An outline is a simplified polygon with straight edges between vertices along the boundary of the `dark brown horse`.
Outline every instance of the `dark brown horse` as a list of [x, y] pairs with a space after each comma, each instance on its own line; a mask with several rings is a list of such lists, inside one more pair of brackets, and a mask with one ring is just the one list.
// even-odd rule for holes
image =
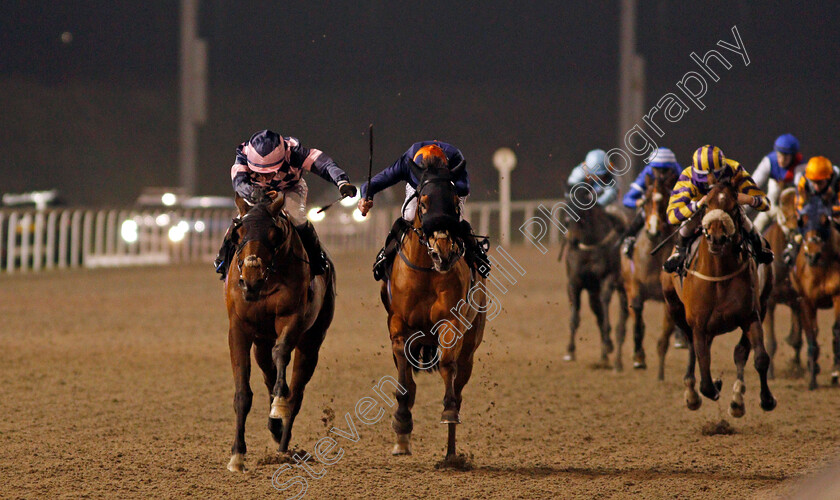
[[[659, 275], [664, 261], [668, 256], [668, 252], [662, 250], [651, 256], [651, 250], [672, 234], [677, 229], [668, 223], [666, 211], [670, 194], [678, 178], [670, 171], [654, 169], [654, 178], [648, 176], [646, 180], [647, 189], [644, 196], [643, 211], [645, 215], [645, 225], [633, 249], [632, 259], [622, 252], [621, 257], [621, 273], [623, 285], [626, 291], [634, 324], [634, 347], [633, 368], [646, 369], [645, 353], [643, 343], [645, 328], [643, 317], [643, 306], [645, 301], [652, 300], [662, 301], [662, 288]], [[659, 350], [663, 351], [662, 339], [664, 339], [664, 350], [667, 350], [669, 338], [674, 329], [673, 321], [666, 311], [663, 318]], [[622, 334], [626, 329], [618, 329], [615, 365], [617, 370], [623, 369], [622, 349], [625, 338]], [[663, 376], [662, 363], [660, 363], [660, 380]], [[660, 359], [664, 359], [664, 352], [660, 352]]]
[[[236, 432], [228, 469], [232, 471], [244, 471], [245, 439], [245, 424], [252, 400], [250, 381], [251, 360], [250, 351], [254, 346], [254, 356], [263, 373], [271, 404], [268, 427], [281, 452], [287, 452], [294, 419], [300, 410], [305, 386], [312, 376], [318, 360], [318, 353], [334, 314], [335, 276], [330, 262], [325, 273], [310, 281], [310, 272], [303, 244], [288, 218], [282, 211], [284, 196], [281, 191], [273, 201], [266, 197], [250, 208], [243, 198], [235, 198], [241, 216], [235, 223], [233, 238], [237, 248], [225, 281], [225, 296], [229, 320], [229, 345], [235, 385]], [[295, 354], [290, 385], [285, 378], [293, 350]]]
[[471, 270], [463, 258], [463, 243], [454, 237], [459, 221], [458, 199], [451, 181], [453, 174], [437, 157], [427, 156], [422, 165], [416, 166], [415, 175], [420, 181], [417, 189], [418, 207], [411, 229], [402, 237], [398, 257], [392, 267], [389, 280], [382, 282], [381, 299], [388, 313], [388, 326], [399, 383], [406, 391], [396, 393], [398, 404], [392, 425], [397, 437], [391, 454], [398, 455], [411, 454], [410, 437], [414, 426], [411, 411], [415, 401], [416, 387], [412, 374], [419, 370], [440, 370], [445, 389], [441, 422], [448, 425], [447, 459], [455, 456], [455, 429], [460, 420], [461, 394], [472, 373], [475, 352], [482, 339], [486, 317], [487, 296], [483, 278]]
[[820, 370], [818, 362], [820, 349], [817, 340], [818, 331], [817, 318], [817, 309], [834, 309], [835, 317], [833, 328], [833, 338], [834, 366], [831, 376], [832, 384], [837, 384], [840, 377], [840, 234], [831, 221], [831, 212], [823, 200], [817, 196], [811, 196], [805, 205], [801, 216], [803, 243], [797, 256], [792, 275], [794, 286], [801, 296], [801, 320], [808, 344], [809, 389], [815, 389], [817, 385], [816, 377]]
[[771, 362], [768, 372], [768, 378], [774, 378], [774, 358], [777, 348], [777, 343], [775, 333], [775, 309], [778, 304], [785, 304], [791, 309], [791, 322], [789, 335], [786, 341], [794, 347], [795, 355], [793, 362], [795, 366], [801, 367], [800, 352], [802, 343], [800, 315], [800, 298], [793, 286], [790, 274], [790, 269], [782, 257], [785, 249], [797, 233], [797, 222], [795, 204], [796, 188], [787, 188], [780, 194], [779, 208], [775, 219], [765, 232], [764, 236], [770, 244], [772, 250], [777, 257], [772, 264], [774, 273], [774, 284], [767, 303], [767, 313], [765, 317], [765, 343]]
[[[618, 292], [619, 298], [620, 315], [617, 325], [617, 337], [623, 338], [627, 315], [627, 296], [621, 282], [619, 249], [617, 244], [624, 231], [624, 221], [616, 215], [608, 213], [601, 205], [596, 204], [589, 209], [561, 211], [560, 216], [563, 226], [567, 229], [563, 246], [558, 257], [562, 259], [565, 249], [565, 259], [568, 283], [567, 290], [571, 308], [570, 323], [570, 339], [564, 361], [572, 361], [576, 359], [576, 335], [580, 322], [581, 295], [583, 291], [587, 290], [590, 308], [597, 319], [601, 340], [601, 363], [607, 363], [609, 354], [613, 351], [614, 345], [610, 337], [609, 305], [614, 292]], [[565, 204], [571, 208], [575, 204]]]
[[696, 243], [696, 253], [686, 261], [686, 274], [684, 278], [675, 273], [663, 276], [663, 291], [668, 310], [677, 325], [681, 327], [690, 341], [688, 368], [684, 379], [686, 405], [691, 410], [699, 409], [701, 401], [695, 389], [695, 361], [699, 361], [701, 378], [700, 393], [713, 400], [718, 400], [721, 380], [712, 381], [710, 368], [711, 358], [710, 349], [713, 337], [741, 328], [741, 339], [734, 351], [737, 376], [729, 411], [736, 418], [744, 415], [744, 369], [751, 346], [755, 353], [755, 366], [760, 378], [760, 407], [766, 411], [774, 410], [776, 402], [767, 384], [767, 373], [770, 360], [763, 343], [762, 319], [772, 284], [772, 267], [758, 266], [745, 249], [740, 226], [743, 213], [737, 203], [737, 194], [734, 187], [724, 181], [714, 184], [708, 196], [708, 210], [702, 218], [702, 234]]

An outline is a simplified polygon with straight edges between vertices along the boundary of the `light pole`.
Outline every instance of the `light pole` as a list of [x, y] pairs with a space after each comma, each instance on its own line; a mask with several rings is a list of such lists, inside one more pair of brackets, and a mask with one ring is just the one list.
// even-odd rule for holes
[[180, 67], [180, 149], [179, 153], [180, 183], [188, 195], [195, 195], [197, 186], [196, 153], [197, 125], [205, 123], [206, 117], [206, 69], [207, 51], [205, 41], [197, 37], [197, 19], [199, 0], [181, 0]]
[[511, 171], [515, 168], [517, 161], [515, 153], [507, 147], [503, 147], [496, 150], [493, 156], [493, 164], [499, 173], [500, 226], [501, 240], [503, 245], [510, 246], [510, 218], [511, 206], [510, 177]]

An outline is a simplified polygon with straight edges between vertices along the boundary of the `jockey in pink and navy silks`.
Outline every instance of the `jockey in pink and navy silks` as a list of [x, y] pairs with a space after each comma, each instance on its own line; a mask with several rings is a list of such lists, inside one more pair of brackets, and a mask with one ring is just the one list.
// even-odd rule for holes
[[470, 192], [470, 181], [466, 168], [466, 161], [460, 150], [453, 145], [440, 141], [434, 140], [418, 142], [414, 144], [390, 166], [373, 177], [370, 182], [362, 185], [360, 191], [359, 209], [364, 216], [372, 208], [374, 195], [383, 190], [400, 182], [405, 182], [405, 198], [401, 211], [402, 216], [396, 220], [386, 240], [385, 246], [380, 251], [374, 264], [374, 276], [376, 280], [386, 278], [392, 261], [397, 252], [403, 232], [409, 228], [415, 217], [418, 203], [416, 189], [420, 180], [414, 177], [411, 170], [411, 162], [420, 164], [425, 154], [440, 157], [451, 170], [461, 166], [453, 180], [455, 191], [459, 199], [459, 206], [461, 217], [459, 238], [463, 241], [465, 248], [465, 258], [469, 264], [485, 277], [490, 273], [490, 263], [483, 247], [478, 244], [469, 222], [463, 219], [465, 201]]
[[[315, 229], [306, 217], [307, 184], [302, 177], [303, 171], [309, 171], [336, 185], [343, 197], [355, 196], [356, 188], [350, 183], [347, 175], [332, 158], [317, 149], [303, 147], [295, 137], [284, 137], [270, 130], [262, 130], [252, 135], [250, 139], [237, 147], [235, 160], [231, 170], [232, 185], [236, 194], [252, 205], [255, 201], [252, 196], [257, 186], [273, 196], [282, 191], [285, 196], [284, 210], [295, 227], [307, 251], [312, 275], [322, 274], [326, 264]], [[216, 268], [224, 280], [230, 255], [230, 230], [216, 260]]]

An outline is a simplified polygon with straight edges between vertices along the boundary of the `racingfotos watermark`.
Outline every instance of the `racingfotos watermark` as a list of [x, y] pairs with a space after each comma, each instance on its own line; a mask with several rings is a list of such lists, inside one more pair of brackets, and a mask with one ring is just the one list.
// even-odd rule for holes
[[[719, 51], [711, 48], [702, 58], [694, 51], [689, 56], [706, 76], [694, 70], [688, 70], [675, 85], [685, 100], [676, 93], [670, 92], [663, 95], [641, 120], [661, 139], [666, 134], [660, 125], [662, 116], [668, 123], [678, 123], [691, 109], [686, 100], [702, 112], [707, 107], [701, 100], [706, 94], [709, 87], [706, 77], [718, 83], [720, 67], [729, 71], [734, 65]], [[537, 209], [542, 213], [525, 220], [519, 229], [526, 239], [544, 254], [549, 250], [541, 241], [549, 234], [549, 221], [564, 235], [568, 232], [559, 216], [562, 211], [575, 222], [581, 219], [576, 210], [581, 211], [590, 209], [597, 203], [598, 193], [590, 183], [582, 182], [571, 187], [567, 200], [555, 203], [550, 209], [541, 204]], [[606, 153], [605, 161], [607, 168], [613, 176], [623, 176], [631, 170], [632, 159], [628, 151], [648, 163], [651, 155], [658, 147], [655, 140], [637, 123], [624, 135], [624, 148], [613, 148]], [[750, 60], [736, 25], [731, 28], [734, 44], [721, 39], [716, 45], [739, 56], [746, 67], [750, 64]], [[604, 181], [596, 175], [587, 176], [603, 189], [615, 186], [615, 179]], [[584, 164], [584, 172], [590, 174], [590, 167]]]

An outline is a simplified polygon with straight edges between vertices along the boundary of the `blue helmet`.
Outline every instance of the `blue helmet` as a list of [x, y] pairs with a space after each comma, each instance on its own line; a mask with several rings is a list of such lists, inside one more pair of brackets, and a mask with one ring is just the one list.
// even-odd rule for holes
[[775, 140], [774, 147], [775, 151], [784, 154], [795, 154], [799, 152], [800, 145], [798, 139], [791, 134], [785, 134], [780, 136]]
[[600, 149], [595, 149], [587, 153], [584, 163], [588, 174], [601, 176], [609, 173], [609, 172], [605, 163], [605, 159], [606, 153]]
[[669, 148], [660, 147], [652, 152], [648, 160], [649, 164], [652, 168], [680, 168], [673, 152]]

